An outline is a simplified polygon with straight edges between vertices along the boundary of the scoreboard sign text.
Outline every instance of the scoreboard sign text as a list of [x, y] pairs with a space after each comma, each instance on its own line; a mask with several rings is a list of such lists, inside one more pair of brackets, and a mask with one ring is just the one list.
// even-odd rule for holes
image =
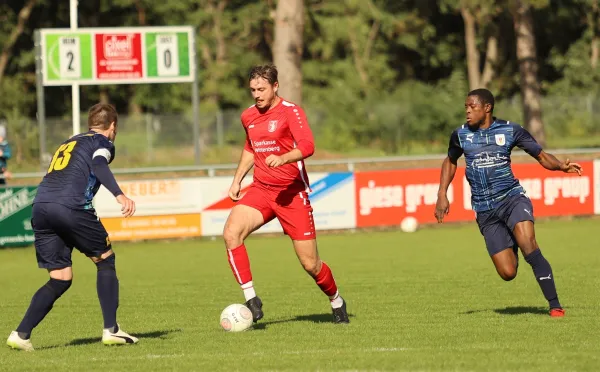
[[45, 86], [69, 85], [73, 83], [84, 85], [184, 82], [194, 82], [193, 56], [194, 40], [193, 28], [185, 26], [171, 27], [96, 28], [82, 28], [75, 31], [67, 29], [41, 29], [40, 34], [41, 38], [43, 82]]

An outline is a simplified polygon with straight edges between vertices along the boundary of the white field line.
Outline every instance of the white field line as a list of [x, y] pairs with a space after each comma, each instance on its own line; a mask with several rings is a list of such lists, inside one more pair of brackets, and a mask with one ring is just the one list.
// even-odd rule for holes
[[[186, 357], [192, 357], [199, 354], [146, 354], [148, 355], [132, 356], [121, 356], [101, 358], [95, 357], [90, 359], [93, 361], [104, 361], [127, 360], [142, 360], [165, 359], [170, 359]], [[339, 353], [339, 350], [327, 350], [315, 349], [313, 350], [293, 350], [283, 351], [275, 353], [257, 352], [250, 353], [250, 355], [255, 356], [278, 355], [296, 355], [319, 354], [332, 354]], [[419, 350], [414, 348], [396, 347], [375, 347], [373, 348], [368, 348], [356, 350], [349, 350], [353, 353], [357, 352], [368, 353], [389, 353]], [[226, 356], [231, 354], [225, 353], [210, 353], [210, 355], [219, 356]]]

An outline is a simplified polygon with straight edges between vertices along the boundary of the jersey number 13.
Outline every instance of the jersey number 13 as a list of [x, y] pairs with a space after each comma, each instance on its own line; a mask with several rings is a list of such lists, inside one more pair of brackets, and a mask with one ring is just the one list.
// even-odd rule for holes
[[72, 141], [65, 144], [62, 144], [55, 153], [52, 159], [51, 163], [49, 167], [48, 172], [49, 173], [55, 170], [61, 170], [65, 168], [68, 164], [71, 158], [71, 151], [75, 148], [76, 141]]

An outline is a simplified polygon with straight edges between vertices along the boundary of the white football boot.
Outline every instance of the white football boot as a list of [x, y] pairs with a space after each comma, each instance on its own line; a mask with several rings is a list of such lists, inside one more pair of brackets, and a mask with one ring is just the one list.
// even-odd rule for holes
[[34, 351], [33, 345], [29, 339], [26, 340], [21, 338], [16, 331], [12, 331], [6, 342], [8, 346], [14, 349], [26, 351]]
[[107, 329], [103, 329], [102, 342], [105, 345], [115, 345], [134, 344], [138, 342], [138, 338], [132, 336], [121, 330], [119, 325], [117, 323], [117, 333], [112, 333]]

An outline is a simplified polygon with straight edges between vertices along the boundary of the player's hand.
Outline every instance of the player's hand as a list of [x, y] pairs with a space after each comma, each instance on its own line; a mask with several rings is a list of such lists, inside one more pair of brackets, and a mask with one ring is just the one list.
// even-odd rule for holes
[[123, 194], [121, 194], [116, 197], [117, 200], [122, 206], [121, 210], [124, 217], [132, 217], [136, 210], [135, 203], [135, 202], [127, 197]]
[[0, 156], [1, 158], [4, 154], [3, 150], [0, 150]]
[[571, 163], [569, 159], [568, 158], [565, 162], [561, 163], [560, 168], [563, 172], [568, 173], [577, 173], [580, 177], [582, 173], [582, 168], [580, 164], [576, 163]]
[[286, 164], [284, 159], [280, 156], [272, 154], [268, 156], [265, 161], [268, 166], [271, 167], [278, 167], [282, 165]]
[[8, 180], [12, 179], [12, 173], [9, 171], [5, 169], [3, 173], [4, 178]]
[[231, 185], [231, 186], [228, 193], [229, 196], [232, 201], [239, 201], [242, 197], [243, 195], [240, 194], [241, 188], [240, 184], [235, 182]]
[[438, 199], [436, 203], [435, 212], [434, 214], [438, 222], [438, 223], [442, 223], [444, 218], [449, 212], [449, 208], [450, 204], [448, 199], [446, 195], [445, 194], [442, 196], [438, 196]]

